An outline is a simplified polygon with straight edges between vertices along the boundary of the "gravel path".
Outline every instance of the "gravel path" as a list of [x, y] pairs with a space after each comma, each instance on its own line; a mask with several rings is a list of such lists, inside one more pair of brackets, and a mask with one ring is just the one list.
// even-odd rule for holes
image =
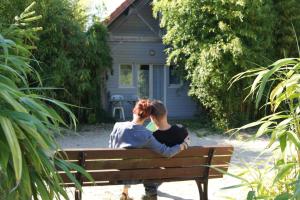
[[[195, 133], [190, 132], [192, 143], [193, 146], [200, 145], [223, 144], [230, 144], [234, 146], [234, 153], [229, 170], [229, 172], [237, 172], [238, 168], [237, 166], [243, 162], [252, 163], [259, 154], [266, 146], [268, 141], [265, 139], [254, 141], [243, 141], [235, 139], [230, 139], [226, 136], [218, 135], [213, 135], [201, 138], [197, 137]], [[62, 137], [58, 137], [57, 141], [61, 144], [62, 148], [87, 147], [85, 148], [100, 147], [107, 147], [110, 132], [113, 128], [108, 125], [103, 126], [91, 126], [83, 127], [76, 135], [72, 134], [67, 134]], [[199, 198], [197, 187], [195, 181], [184, 181], [178, 182], [163, 183], [159, 188], [159, 200], [168, 200], [172, 199], [177, 200], [198, 200]], [[214, 179], [209, 181], [209, 200], [221, 200], [226, 198], [224, 197], [230, 197], [239, 200], [246, 199], [246, 192], [241, 188], [229, 190], [223, 190], [220, 188], [240, 183], [239, 181], [229, 176], [225, 176], [221, 179]], [[118, 200], [123, 186], [118, 186], [84, 187], [83, 200]], [[140, 200], [144, 192], [143, 185], [139, 184], [140, 185], [135, 185], [130, 188], [130, 196], [135, 200]], [[73, 200], [73, 189], [70, 189], [70, 196]]]

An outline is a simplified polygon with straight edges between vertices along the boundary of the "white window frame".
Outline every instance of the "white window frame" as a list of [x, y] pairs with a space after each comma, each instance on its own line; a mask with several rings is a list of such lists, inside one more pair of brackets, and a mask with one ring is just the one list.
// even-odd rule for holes
[[[135, 88], [134, 85], [134, 76], [133, 72], [134, 72], [133, 68], [134, 68], [133, 64], [119, 64], [118, 83], [119, 88]], [[122, 85], [121, 80], [121, 66], [123, 65], [130, 65], [131, 67], [131, 73], [132, 75], [131, 84], [130, 86]]]
[[168, 66], [168, 77], [167, 75], [168, 79], [168, 88], [178, 88], [182, 87], [183, 83], [182, 77], [181, 79], [180, 77], [180, 83], [176, 84], [170, 84], [170, 72], [171, 74], [170, 66]]

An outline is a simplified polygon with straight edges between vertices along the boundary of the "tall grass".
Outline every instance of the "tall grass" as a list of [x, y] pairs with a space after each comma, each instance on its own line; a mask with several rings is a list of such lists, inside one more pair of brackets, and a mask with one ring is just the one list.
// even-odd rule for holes
[[[82, 169], [73, 164], [54, 158], [52, 153], [59, 148], [54, 137], [54, 133], [60, 133], [59, 125], [68, 126], [53, 108], [55, 107], [64, 111], [68, 114], [73, 125], [77, 124], [73, 114], [65, 104], [42, 95], [40, 91], [47, 88], [43, 88], [38, 73], [29, 65], [33, 61], [31, 57], [31, 50], [35, 49], [34, 42], [37, 38], [35, 32], [41, 29], [36, 27], [31, 27], [28, 25], [42, 16], [36, 16], [33, 10], [34, 2], [19, 16], [15, 18], [16, 22], [8, 27], [1, 26], [0, 39], [0, 199], [10, 200], [27, 199], [39, 199], [48, 200], [57, 199], [69, 199], [64, 189], [60, 184], [61, 177], [55, 172], [57, 167], [68, 171], [75, 168], [88, 176]], [[70, 178], [80, 187], [73, 176], [69, 174]], [[35, 88], [32, 86], [34, 81]]]

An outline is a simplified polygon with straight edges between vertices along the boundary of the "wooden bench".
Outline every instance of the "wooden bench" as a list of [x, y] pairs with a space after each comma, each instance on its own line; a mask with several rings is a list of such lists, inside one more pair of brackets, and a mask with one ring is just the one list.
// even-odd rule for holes
[[[210, 146], [208, 147], [191, 147], [171, 158], [166, 158], [148, 149], [110, 149], [106, 148], [82, 149], [64, 149], [64, 155], [61, 151], [58, 155], [63, 155], [63, 159], [78, 163], [80, 165], [88, 171], [94, 179], [95, 182], [91, 182], [76, 171], [76, 178], [82, 186], [119, 185], [125, 180], [130, 181], [136, 180], [146, 182], [163, 182], [174, 181], [195, 180], [197, 184], [201, 200], [208, 200], [208, 179], [217, 178], [222, 178], [223, 174], [216, 170], [206, 166], [214, 166], [227, 172], [233, 150], [233, 146]], [[74, 187], [75, 184], [69, 179], [63, 171], [58, 171], [61, 175], [63, 182], [62, 184], [67, 187]], [[75, 200], [81, 200], [81, 190], [75, 190]]]

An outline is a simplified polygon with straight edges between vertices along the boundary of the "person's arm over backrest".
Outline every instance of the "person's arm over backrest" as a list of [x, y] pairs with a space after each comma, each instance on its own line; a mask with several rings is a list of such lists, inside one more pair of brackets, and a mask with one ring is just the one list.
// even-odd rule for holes
[[113, 128], [112, 132], [110, 133], [109, 144], [109, 148], [114, 148], [114, 144], [115, 142], [114, 139], [115, 141], [115, 136], [117, 127], [117, 123], [116, 123]]
[[172, 157], [181, 151], [180, 145], [176, 145], [172, 147], [169, 147], [157, 141], [152, 134], [147, 134], [145, 140], [146, 138], [146, 143], [144, 144], [144, 148], [148, 148], [166, 157]]

